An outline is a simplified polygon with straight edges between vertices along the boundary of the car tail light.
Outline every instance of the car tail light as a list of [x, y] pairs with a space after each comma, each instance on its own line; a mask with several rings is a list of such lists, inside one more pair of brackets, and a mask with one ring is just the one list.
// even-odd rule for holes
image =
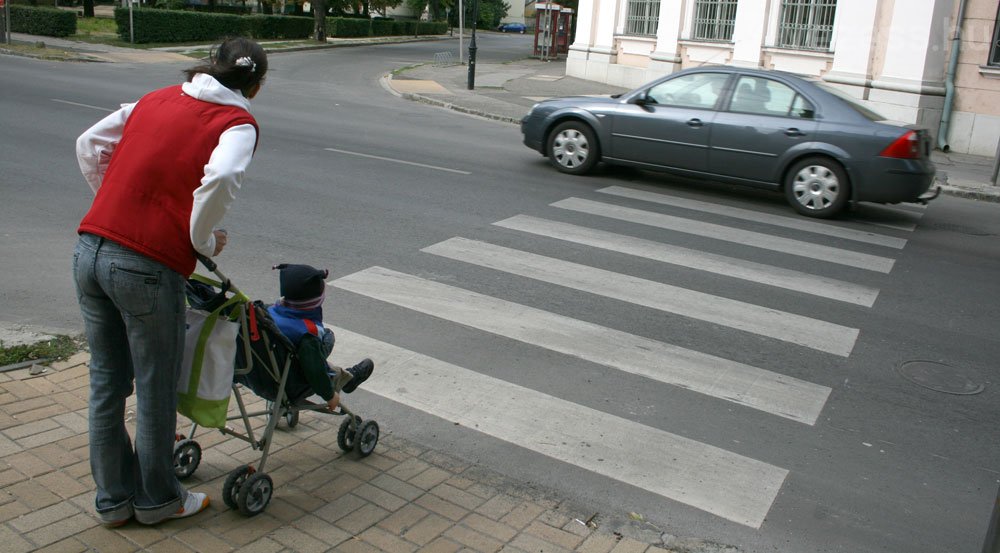
[[880, 157], [885, 157], [903, 159], [920, 159], [920, 135], [915, 131], [911, 130], [898, 138], [880, 153]]

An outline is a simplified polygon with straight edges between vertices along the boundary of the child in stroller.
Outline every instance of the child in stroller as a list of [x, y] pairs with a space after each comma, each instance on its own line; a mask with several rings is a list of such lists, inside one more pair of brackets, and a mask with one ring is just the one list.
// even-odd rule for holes
[[[280, 298], [276, 303], [268, 308], [268, 313], [282, 333], [294, 345], [301, 370], [312, 391], [323, 399], [331, 411], [337, 408], [340, 398], [336, 388], [337, 378], [343, 378], [337, 368], [329, 365], [326, 360], [332, 351], [335, 338], [333, 332], [323, 326], [322, 304], [325, 298], [327, 271], [301, 264], [281, 264], [272, 268], [279, 270]], [[340, 390], [345, 393], [350, 393], [371, 376], [375, 366], [371, 359], [366, 358], [355, 365], [344, 370], [350, 377]], [[295, 398], [296, 392], [290, 389], [289, 397]]]

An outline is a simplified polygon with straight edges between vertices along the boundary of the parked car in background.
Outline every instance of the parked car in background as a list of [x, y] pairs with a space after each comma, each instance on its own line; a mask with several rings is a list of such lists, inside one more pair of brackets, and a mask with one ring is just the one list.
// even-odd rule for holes
[[497, 30], [504, 33], [508, 32], [525, 33], [527, 28], [525, 24], [521, 23], [503, 23], [498, 26]]
[[782, 72], [712, 65], [678, 72], [627, 93], [610, 97], [583, 97], [550, 99], [534, 105], [521, 123], [524, 144], [548, 157], [551, 164], [564, 173], [587, 174], [599, 161], [783, 191], [789, 203], [802, 215], [824, 218], [835, 216], [852, 200], [882, 203], [926, 202], [937, 195], [925, 195], [934, 180], [935, 168], [929, 157], [932, 142], [926, 130], [916, 126], [889, 121], [820, 79], [800, 77]]

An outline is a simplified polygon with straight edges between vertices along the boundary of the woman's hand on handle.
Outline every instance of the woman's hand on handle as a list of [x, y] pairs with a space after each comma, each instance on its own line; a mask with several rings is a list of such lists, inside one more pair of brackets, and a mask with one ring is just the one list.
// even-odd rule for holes
[[214, 236], [216, 241], [213, 256], [218, 256], [223, 250], [227, 243], [227, 232], [223, 229], [218, 229], [213, 231]]

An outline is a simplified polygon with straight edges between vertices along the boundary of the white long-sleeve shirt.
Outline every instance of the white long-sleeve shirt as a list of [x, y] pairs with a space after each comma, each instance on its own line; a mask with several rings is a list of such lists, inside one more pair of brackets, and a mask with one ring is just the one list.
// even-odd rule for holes
[[[223, 132], [205, 167], [201, 184], [193, 193], [193, 203], [190, 222], [190, 239], [195, 250], [205, 256], [212, 256], [217, 245], [213, 231], [221, 223], [241, 185], [255, 148], [257, 133], [252, 124], [236, 125]], [[128, 103], [87, 130], [77, 139], [76, 148], [78, 162], [84, 177], [95, 194], [99, 190], [111, 157], [122, 136], [125, 124], [136, 103]], [[226, 88], [208, 74], [196, 74], [191, 82], [183, 83], [182, 90], [187, 95], [203, 101], [249, 109], [250, 102], [238, 91]]]

